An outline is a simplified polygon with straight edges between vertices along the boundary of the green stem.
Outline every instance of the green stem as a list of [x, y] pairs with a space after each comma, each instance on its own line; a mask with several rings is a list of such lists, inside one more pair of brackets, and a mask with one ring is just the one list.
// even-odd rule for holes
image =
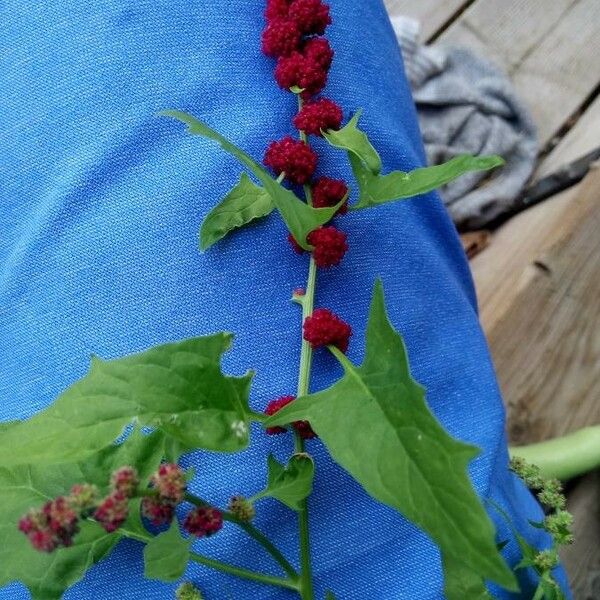
[[[300, 577], [300, 593], [302, 600], [314, 600], [314, 594], [310, 550], [310, 534], [309, 523], [308, 502], [305, 498], [301, 503], [298, 517], [299, 527], [301, 572]], [[312, 349], [309, 343], [302, 338], [297, 392], [296, 397], [308, 395], [310, 388], [310, 379], [312, 363]], [[294, 297], [294, 301], [298, 302], [302, 307], [302, 325], [313, 312], [316, 283], [317, 267], [311, 254], [306, 288], [303, 296]], [[305, 452], [304, 441], [298, 433], [294, 431], [295, 453]], [[304, 185], [304, 191], [307, 204], [312, 207], [312, 193], [309, 185]], [[300, 130], [300, 139], [308, 145], [308, 139], [304, 132]], [[301, 110], [303, 106], [303, 100], [298, 93], [298, 109]]]
[[[191, 551], [188, 556], [190, 560], [211, 568], [246, 579], [255, 581], [296, 591], [299, 591], [299, 581], [297, 577], [291, 578], [283, 578], [255, 572], [214, 559], [209, 558]], [[128, 530], [124, 528], [120, 528], [119, 533], [128, 538], [144, 543], [148, 543], [153, 539], [152, 535]]]
[[255, 581], [296, 591], [298, 591], [298, 582], [290, 579], [262, 574], [238, 567], [191, 552], [190, 553], [190, 560], [208, 567], [246, 579]]
[[510, 454], [525, 459], [528, 463], [536, 465], [540, 468], [542, 476], [546, 478], [556, 478], [564, 481], [594, 469], [600, 467], [600, 425], [583, 428], [568, 435], [542, 442], [525, 446], [510, 448]]
[[[256, 541], [263, 546], [266, 551], [274, 558], [293, 581], [298, 581], [299, 577], [297, 572], [284, 556], [268, 538], [254, 526], [239, 519], [232, 513], [228, 511], [222, 511], [223, 519], [233, 523], [242, 529], [251, 537]], [[197, 506], [203, 507], [212, 505], [203, 499], [189, 493], [185, 495], [185, 500]]]

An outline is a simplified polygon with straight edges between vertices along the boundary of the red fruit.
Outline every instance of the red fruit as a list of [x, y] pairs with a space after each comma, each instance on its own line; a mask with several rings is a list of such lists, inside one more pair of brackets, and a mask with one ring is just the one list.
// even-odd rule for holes
[[331, 129], [336, 131], [340, 128], [343, 116], [342, 110], [338, 104], [331, 100], [323, 98], [318, 100], [307, 102], [293, 120], [294, 126], [307, 134], [322, 136], [322, 130], [326, 131]]
[[333, 345], [340, 349], [342, 352], [346, 352], [349, 344], [349, 339], [352, 334], [351, 327], [331, 311], [329, 309], [319, 308], [314, 311], [312, 315], [306, 318], [303, 326], [304, 332], [304, 339], [310, 343], [313, 349], [326, 345]]
[[[312, 200], [314, 208], [322, 208], [335, 206], [348, 194], [348, 188], [346, 184], [343, 180], [338, 180], [326, 177], [321, 177], [312, 185]], [[348, 209], [346, 201], [339, 210], [339, 214], [346, 214]]]
[[76, 511], [80, 513], [86, 513], [94, 507], [96, 503], [98, 495], [98, 488], [92, 484], [82, 483], [84, 484], [76, 484], [72, 486], [69, 496], [67, 498], [70, 506]]
[[183, 501], [186, 490], [185, 474], [179, 465], [172, 463], [161, 464], [157, 472], [152, 476], [151, 481], [152, 486], [157, 489], [161, 499], [177, 504]]
[[268, 21], [277, 18], [285, 17], [288, 15], [289, 7], [289, 0], [267, 0], [267, 3], [265, 11], [265, 17]]
[[303, 46], [302, 53], [306, 58], [314, 62], [327, 72], [331, 65], [333, 59], [334, 53], [327, 39], [320, 37], [315, 37], [307, 40]]
[[[264, 412], [270, 416], [274, 414], [290, 403], [295, 400], [294, 396], [289, 395], [270, 401]], [[291, 424], [299, 435], [304, 439], [310, 439], [316, 437], [316, 435], [312, 429], [308, 421], [296, 421]], [[266, 428], [266, 433], [270, 435], [284, 433], [287, 431], [284, 427], [278, 426]]]
[[262, 50], [265, 55], [273, 57], [288, 56], [299, 47], [301, 39], [301, 33], [296, 23], [292, 20], [281, 18], [277, 18], [268, 22], [262, 34]]
[[347, 238], [346, 234], [331, 226], [321, 227], [311, 232], [307, 237], [307, 242], [314, 247], [312, 252], [316, 265], [319, 267], [325, 268], [338, 265], [341, 261], [348, 249]]
[[306, 99], [320, 92], [326, 86], [328, 69], [314, 59], [306, 56], [298, 51], [294, 51], [288, 56], [281, 56], [278, 60], [275, 69], [275, 78], [279, 86], [286, 90], [294, 86], [304, 89], [302, 96]]
[[136, 469], [131, 466], [123, 466], [112, 473], [111, 478], [111, 486], [113, 491], [119, 491], [129, 497], [133, 496], [139, 483], [139, 477]]
[[[284, 396], [269, 402], [265, 410], [265, 414], [270, 416], [276, 413], [282, 408], [294, 400], [296, 398], [290, 395], [288, 396]], [[287, 431], [284, 427], [278, 426], [266, 428], [266, 433], [270, 435], [274, 435], [287, 432]]]
[[73, 537], [79, 530], [78, 524], [79, 515], [73, 510], [66, 497], [60, 496], [55, 499], [46, 503], [42, 508], [42, 512], [47, 520], [48, 527], [55, 535], [59, 544], [64, 546], [68, 546], [72, 545]]
[[264, 164], [272, 169], [278, 174], [284, 172], [287, 179], [298, 184], [303, 184], [310, 180], [316, 168], [318, 157], [312, 148], [302, 141], [293, 139], [291, 136], [287, 136], [279, 141], [273, 141], [266, 150], [264, 158]]
[[162, 500], [158, 498], [144, 497], [141, 504], [141, 508], [143, 516], [149, 519], [155, 526], [159, 526], [171, 522], [175, 512], [175, 505], [171, 502]]
[[320, 0], [293, 0], [289, 7], [288, 15], [297, 22], [298, 26], [303, 33], [308, 35], [313, 34], [322, 35], [325, 31], [326, 27], [331, 23], [331, 18], [329, 12], [329, 6]]
[[114, 491], [105, 498], [95, 511], [94, 517], [107, 532], [112, 533], [121, 526], [127, 518], [128, 514], [128, 497], [123, 491]]
[[197, 537], [208, 537], [218, 532], [223, 527], [223, 517], [221, 511], [216, 508], [210, 507], [196, 507], [187, 514], [183, 526], [189, 533]]
[[42, 509], [31, 509], [26, 515], [19, 520], [18, 527], [28, 538], [33, 547], [38, 551], [47, 552], [51, 552], [59, 546], [60, 541], [53, 531], [49, 528], [48, 520]]

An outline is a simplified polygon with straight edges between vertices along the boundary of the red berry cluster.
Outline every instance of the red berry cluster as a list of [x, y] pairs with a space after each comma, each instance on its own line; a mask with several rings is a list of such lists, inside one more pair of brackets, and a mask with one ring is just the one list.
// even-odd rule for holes
[[67, 547], [72, 545], [74, 536], [79, 530], [79, 515], [70, 504], [68, 497], [61, 496], [47, 502], [40, 509], [32, 509], [19, 520], [18, 527], [28, 538], [33, 547], [39, 551], [50, 552], [61, 546]]
[[184, 473], [179, 465], [172, 463], [163, 463], [151, 478], [151, 487], [155, 489], [157, 494], [156, 496], [147, 496], [143, 498], [141, 507], [143, 516], [149, 519], [154, 525], [159, 526], [171, 521], [175, 513], [176, 506], [183, 501], [187, 487]]
[[[270, 401], [265, 410], [266, 415], [271, 416], [295, 400], [294, 396], [289, 395]], [[292, 423], [292, 425], [295, 431], [304, 439], [310, 439], [316, 437], [315, 433], [312, 429], [308, 421], [296, 421]], [[276, 426], [266, 428], [266, 433], [270, 435], [274, 435], [287, 432], [287, 431], [284, 427]]]
[[304, 330], [304, 339], [310, 343], [313, 348], [317, 348], [326, 345], [333, 345], [340, 349], [342, 352], [346, 352], [349, 344], [349, 340], [352, 333], [351, 327], [331, 311], [324, 308], [320, 308], [314, 310], [312, 315], [306, 318], [303, 328]]
[[223, 516], [220, 510], [214, 507], [207, 506], [205, 507], [197, 507], [191, 510], [187, 515], [184, 521], [183, 526], [190, 534], [200, 538], [203, 537], [209, 537], [219, 531], [223, 525]]
[[129, 500], [135, 495], [139, 482], [139, 477], [136, 469], [130, 466], [124, 466], [114, 471], [110, 478], [111, 490], [98, 506], [94, 513], [94, 517], [107, 532], [112, 533], [121, 526], [125, 521], [129, 513]]

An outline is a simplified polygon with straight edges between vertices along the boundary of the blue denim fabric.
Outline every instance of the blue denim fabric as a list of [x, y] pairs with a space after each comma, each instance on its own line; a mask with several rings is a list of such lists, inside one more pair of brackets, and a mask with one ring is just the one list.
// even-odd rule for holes
[[[289, 250], [283, 224], [276, 215], [233, 235], [205, 254], [198, 253], [198, 223], [238, 179], [240, 165], [210, 142], [184, 134], [182, 125], [155, 116], [164, 107], [191, 111], [259, 159], [269, 141], [290, 133], [296, 98], [275, 86], [272, 61], [260, 54], [263, 1], [237, 0], [5, 0], [0, 6], [0, 116], [0, 420], [24, 418], [48, 405], [63, 389], [86, 372], [91, 352], [110, 359], [160, 343], [221, 330], [235, 331], [237, 341], [225, 360], [225, 371], [235, 375], [256, 368], [251, 404], [258, 411], [272, 398], [295, 391], [301, 329], [299, 309], [289, 301], [292, 290], [305, 284], [307, 261]], [[503, 409], [486, 344], [479, 327], [471, 278], [456, 232], [436, 194], [346, 216], [342, 225], [349, 235], [350, 251], [340, 267], [320, 274], [317, 305], [331, 307], [354, 326], [349, 357], [358, 362], [363, 352], [366, 317], [374, 278], [382, 276], [393, 323], [405, 336], [415, 377], [427, 387], [430, 406], [452, 434], [484, 449], [470, 467], [477, 491], [502, 503], [534, 544], [545, 542], [525, 521], [540, 514], [530, 494], [508, 473]], [[442, 579], [436, 546], [392, 510], [373, 502], [350, 477], [333, 464], [318, 441], [309, 443], [318, 464], [311, 524], [318, 598], [331, 588], [339, 599], [441, 599]], [[363, 125], [382, 155], [385, 169], [410, 169], [423, 164], [424, 157], [412, 100], [404, 77], [400, 53], [381, 1], [331, 0], [334, 22], [328, 33], [336, 54], [326, 94], [342, 104], [347, 114], [364, 107]], [[233, 457], [201, 452], [187, 461], [198, 469], [194, 489], [220, 505], [234, 492], [254, 494], [265, 479], [265, 456], [272, 450], [282, 459], [290, 449], [290, 439], [267, 437], [255, 428], [250, 449]], [[126, 541], [64, 596], [69, 599], [164, 599], [173, 587], [144, 579], [140, 544]], [[208, 600], [284, 599], [294, 595], [226, 576], [192, 565], [186, 575], [200, 584]], [[227, 526], [219, 536], [196, 544], [205, 554], [277, 573], [271, 561], [236, 529]], [[275, 539], [296, 562], [296, 520], [287, 508], [267, 500], [258, 515], [258, 526], [273, 530]], [[345, 156], [317, 142], [322, 155], [320, 173], [350, 178]], [[315, 361], [314, 389], [322, 388], [340, 373], [332, 358], [318, 352]], [[20, 600], [30, 596], [19, 583], [0, 589], [0, 599]], [[524, 573], [522, 598], [531, 598], [531, 582]], [[514, 541], [504, 550], [512, 562], [518, 559]], [[501, 539], [511, 536], [499, 523]]]

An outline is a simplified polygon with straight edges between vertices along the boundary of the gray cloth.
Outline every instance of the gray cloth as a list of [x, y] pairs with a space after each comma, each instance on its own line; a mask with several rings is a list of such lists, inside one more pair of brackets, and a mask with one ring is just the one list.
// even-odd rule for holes
[[420, 27], [417, 21], [403, 17], [393, 17], [392, 22], [402, 50], [407, 76], [411, 84], [429, 164], [438, 164], [462, 153], [483, 154], [500, 154], [506, 161], [506, 165], [492, 173], [474, 173], [465, 175], [441, 189], [440, 193], [455, 223], [462, 228], [481, 228], [509, 208], [522, 191], [534, 168], [538, 149], [535, 126], [531, 117], [519, 100], [508, 77], [497, 67], [466, 49], [444, 45], [424, 46], [418, 40]]

